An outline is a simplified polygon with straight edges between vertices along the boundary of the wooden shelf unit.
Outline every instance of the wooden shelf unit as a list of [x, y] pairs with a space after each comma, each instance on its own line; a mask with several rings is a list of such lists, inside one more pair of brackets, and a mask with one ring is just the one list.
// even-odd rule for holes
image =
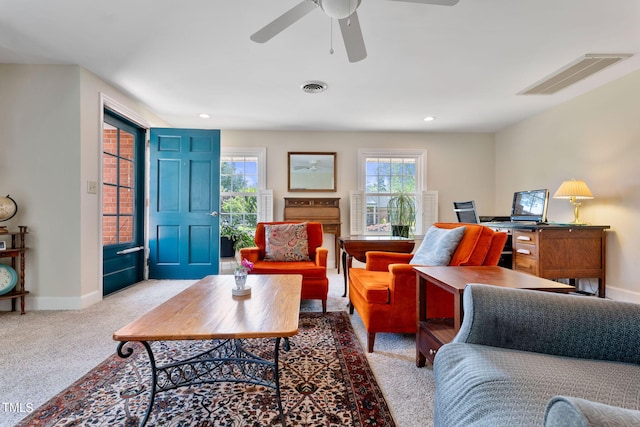
[[300, 197], [296, 198], [286, 197], [284, 210], [284, 221], [309, 221], [322, 223], [324, 233], [333, 234], [335, 242], [335, 265], [340, 273], [339, 254], [339, 244], [338, 240], [341, 233], [341, 226], [339, 202], [340, 198]]
[[20, 298], [20, 308], [21, 314], [25, 314], [25, 296], [30, 292], [25, 289], [25, 253], [28, 249], [25, 244], [25, 236], [28, 232], [26, 226], [19, 226], [19, 231], [0, 234], [0, 239], [11, 236], [10, 247], [4, 250], [0, 250], [0, 258], [11, 258], [10, 266], [18, 273], [18, 281], [15, 288], [10, 292], [0, 295], [0, 300], [11, 299], [11, 311], [16, 311], [16, 302]]

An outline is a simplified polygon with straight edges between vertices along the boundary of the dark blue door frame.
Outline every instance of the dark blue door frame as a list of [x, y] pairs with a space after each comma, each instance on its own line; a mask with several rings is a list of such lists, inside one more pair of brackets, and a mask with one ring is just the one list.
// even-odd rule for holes
[[[103, 161], [113, 161], [117, 170], [117, 176], [102, 180], [103, 209], [103, 295], [107, 295], [143, 280], [145, 267], [144, 248], [144, 216], [145, 138], [146, 130], [114, 112], [104, 109], [104, 123], [116, 129], [113, 133], [117, 140], [117, 148], [103, 152]], [[121, 150], [120, 138], [133, 138], [133, 152]], [[106, 194], [116, 199], [116, 208], [105, 206]], [[133, 171], [133, 182], [125, 182], [124, 176], [131, 176], [123, 170]], [[125, 200], [123, 196], [127, 191], [133, 194], [132, 200]], [[113, 224], [114, 232], [106, 232], [106, 224]]]

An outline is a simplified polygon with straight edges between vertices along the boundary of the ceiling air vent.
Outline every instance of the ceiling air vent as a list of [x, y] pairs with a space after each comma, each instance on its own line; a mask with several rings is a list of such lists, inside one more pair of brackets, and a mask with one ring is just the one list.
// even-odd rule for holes
[[518, 93], [518, 95], [544, 95], [553, 94], [585, 78], [590, 76], [603, 69], [631, 56], [631, 54], [587, 54], [540, 81]]
[[306, 93], [320, 93], [326, 90], [327, 88], [327, 84], [321, 81], [310, 81], [306, 82], [301, 86], [302, 90]]

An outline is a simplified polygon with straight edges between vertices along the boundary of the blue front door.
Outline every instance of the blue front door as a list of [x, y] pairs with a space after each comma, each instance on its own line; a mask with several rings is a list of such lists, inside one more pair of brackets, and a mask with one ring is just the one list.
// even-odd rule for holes
[[219, 245], [219, 220], [218, 216], [220, 180], [220, 130], [212, 130], [152, 128], [150, 132], [150, 195], [149, 218], [149, 279], [198, 279], [205, 276], [218, 273]]

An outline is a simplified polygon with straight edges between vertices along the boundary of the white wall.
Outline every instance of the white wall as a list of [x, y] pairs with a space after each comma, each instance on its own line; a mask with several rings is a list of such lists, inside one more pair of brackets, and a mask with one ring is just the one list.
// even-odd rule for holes
[[[9, 194], [17, 201], [19, 208], [18, 215], [6, 223], [12, 230], [23, 224], [29, 227], [27, 239], [26, 287], [31, 292], [26, 299], [27, 309], [71, 309], [83, 307], [101, 298], [101, 246], [99, 240], [99, 216], [100, 202], [97, 196], [86, 194], [86, 180], [99, 180], [100, 150], [100, 116], [99, 91], [103, 91], [144, 115], [154, 117], [151, 113], [116, 90], [106, 85], [89, 72], [73, 65], [26, 65], [0, 64], [0, 193]], [[0, 310], [9, 309], [10, 301], [0, 301]]]
[[[502, 131], [496, 134], [496, 210], [510, 205], [512, 192], [523, 189], [548, 188], [553, 196], [562, 181], [573, 178], [586, 180], [596, 199], [584, 201], [580, 210], [580, 219], [594, 224], [611, 226], [607, 239], [607, 295], [614, 299], [640, 302], [640, 232], [638, 211], [640, 213], [640, 175], [637, 170], [640, 163], [640, 72], [636, 72]], [[573, 221], [573, 211], [568, 201], [551, 199], [548, 213], [549, 221]]]
[[[80, 294], [80, 231], [78, 227], [81, 218], [80, 201], [76, 190], [80, 175], [80, 106], [79, 67], [69, 66], [24, 66], [0, 65], [0, 154], [0, 192], [11, 194], [18, 204], [19, 208], [17, 215], [7, 223], [12, 230], [19, 225], [29, 226], [27, 245], [31, 248], [26, 255], [26, 283], [33, 296], [43, 298], [71, 298]], [[33, 306], [34, 298], [29, 295], [27, 307]], [[0, 301], [6, 307], [10, 306], [8, 301]]]
[[[439, 190], [439, 221], [457, 221], [453, 209], [453, 201], [475, 199], [480, 214], [493, 214], [494, 189], [494, 167], [493, 134], [446, 134], [424, 133], [356, 132], [306, 132], [248, 131], [230, 131], [222, 130], [220, 144], [224, 147], [267, 147], [267, 188], [274, 189], [274, 220], [282, 220], [284, 208], [284, 197], [340, 197], [342, 235], [348, 235], [350, 230], [349, 211], [349, 191], [358, 189], [357, 152], [359, 148], [425, 148], [427, 152], [427, 190]], [[337, 192], [287, 192], [287, 155], [289, 151], [306, 151], [337, 152]], [[329, 249], [329, 264], [334, 260], [334, 241], [332, 235], [326, 235], [324, 246]]]

